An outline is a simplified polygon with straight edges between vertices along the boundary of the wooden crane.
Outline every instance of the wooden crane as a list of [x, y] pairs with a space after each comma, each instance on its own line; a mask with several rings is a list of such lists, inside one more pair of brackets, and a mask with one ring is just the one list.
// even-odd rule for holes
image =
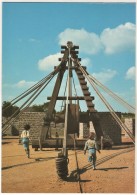
[[[95, 131], [97, 139], [100, 139], [103, 135], [103, 133], [98, 112], [95, 110], [93, 102], [94, 98], [90, 93], [87, 84], [87, 79], [97, 94], [106, 106], [110, 112], [110, 113], [117, 122], [127, 133], [134, 142], [134, 137], [130, 131], [118, 117], [115, 113], [113, 109], [99, 91], [96, 85], [98, 85], [116, 99], [132, 110], [135, 109], [117, 96], [111, 91], [104, 86], [86, 71], [86, 67], [82, 66], [80, 63], [81, 59], [77, 56], [79, 47], [74, 45], [71, 41], [68, 41], [66, 46], [61, 46], [63, 57], [59, 59], [60, 63], [59, 66], [55, 67], [53, 72], [52, 72], [47, 76], [29, 89], [25, 92], [13, 100], [12, 101], [12, 105], [19, 101], [23, 98], [32, 93], [33, 93], [20, 108], [21, 113], [20, 111], [19, 115], [21, 115], [22, 111], [29, 107], [30, 105], [37, 97], [48, 84], [55, 75], [57, 75], [57, 77], [53, 91], [52, 96], [47, 98], [50, 101], [44, 117], [44, 124], [40, 132], [38, 142], [41, 149], [44, 147], [45, 142], [47, 142], [49, 135], [50, 128], [50, 124], [54, 119], [53, 113], [57, 100], [62, 100], [66, 101], [65, 108], [65, 113], [60, 119], [64, 124], [64, 136], [62, 145], [63, 145], [62, 151], [58, 154], [58, 158], [56, 160], [56, 164], [58, 175], [61, 177], [66, 177], [68, 173], [68, 169], [67, 166], [68, 162], [67, 141], [67, 134], [74, 134], [79, 133], [79, 122], [86, 123], [92, 121]], [[76, 74], [84, 96], [72, 96], [72, 80], [73, 70]], [[67, 71], [67, 96], [59, 96], [59, 92], [65, 71]], [[84, 100], [87, 106], [87, 113], [83, 115], [80, 111], [79, 106], [79, 101]], [[12, 118], [18, 113], [14, 113], [11, 117], [4, 125], [3, 130], [3, 134], [7, 128], [11, 125], [16, 118]], [[36, 143], [32, 141], [32, 146], [35, 147]], [[77, 101], [77, 103], [73, 104], [73, 100]]]

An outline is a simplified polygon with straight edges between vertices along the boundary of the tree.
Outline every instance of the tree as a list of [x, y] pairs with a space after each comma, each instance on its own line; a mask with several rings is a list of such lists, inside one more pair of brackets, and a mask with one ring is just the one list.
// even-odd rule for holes
[[[36, 104], [31, 107], [31, 112], [45, 112], [48, 108], [49, 102], [47, 102], [41, 105], [36, 105]], [[56, 112], [55, 108], [53, 111], [53, 114], [57, 113]]]
[[122, 113], [122, 117], [125, 118], [135, 118], [135, 114], [133, 113], [128, 113], [124, 112], [126, 113]]
[[2, 105], [2, 116], [7, 118], [11, 116], [17, 111], [17, 112], [14, 117], [19, 114], [19, 111], [20, 113], [19, 107], [15, 106], [13, 106], [10, 102], [4, 101]]
[[14, 136], [18, 136], [19, 134], [19, 132], [17, 128], [13, 125], [11, 127], [11, 134]]
[[31, 108], [31, 112], [44, 112], [43, 107], [42, 105], [33, 105]]

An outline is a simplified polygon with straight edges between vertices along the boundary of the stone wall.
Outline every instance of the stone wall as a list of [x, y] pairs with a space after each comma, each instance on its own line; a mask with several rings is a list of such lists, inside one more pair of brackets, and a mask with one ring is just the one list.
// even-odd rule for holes
[[[109, 136], [112, 140], [114, 144], [120, 144], [121, 142], [121, 128], [116, 122], [113, 118], [111, 114], [108, 112], [98, 112], [99, 118], [100, 118], [100, 122], [103, 133], [103, 135]], [[91, 120], [88, 127], [87, 123], [80, 123], [80, 138], [88, 138], [90, 132], [95, 132], [95, 129]], [[116, 114], [121, 118], [121, 114], [117, 112]]]
[[19, 135], [20, 135], [24, 128], [24, 125], [29, 123], [31, 127], [30, 130], [30, 138], [34, 140], [37, 140], [40, 134], [40, 131], [44, 123], [44, 120], [43, 119], [45, 115], [45, 113], [41, 112], [25, 112], [19, 117], [18, 122], [19, 120]]
[[[112, 140], [114, 144], [120, 144], [121, 142], [121, 128], [117, 123], [110, 113], [108, 112], [99, 112], [100, 121], [104, 136], [105, 135], [109, 135], [109, 136]], [[121, 117], [121, 113], [119, 112], [115, 113], [119, 116], [120, 119]]]
[[[25, 112], [14, 122], [14, 126], [19, 130], [19, 136], [23, 130], [24, 124], [29, 123], [31, 127], [30, 132], [30, 136], [33, 140], [37, 140], [40, 134], [40, 131], [44, 123], [44, 121], [43, 119], [45, 115], [45, 113], [41, 112]], [[120, 144], [121, 142], [121, 129], [114, 119], [113, 118], [109, 112], [98, 112], [100, 119], [101, 126], [104, 134], [107, 135], [113, 140], [114, 144]], [[87, 123], [85, 126], [84, 124], [85, 134], [84, 132], [84, 137], [88, 136], [87, 130], [88, 131], [90, 132], [90, 124], [88, 128]], [[55, 131], [59, 128], [58, 123], [56, 128], [54, 127], [54, 123], [51, 128], [52, 128], [51, 131]], [[63, 130], [59, 133], [62, 134]], [[119, 115], [120, 117], [120, 113], [116, 113]], [[62, 127], [61, 129], [64, 127], [62, 125]], [[93, 126], [92, 127], [93, 129]]]
[[[135, 119], [129, 118], [125, 118], [124, 121], [125, 124], [132, 134], [135, 136]], [[128, 137], [128, 135], [125, 131], [125, 136]]]

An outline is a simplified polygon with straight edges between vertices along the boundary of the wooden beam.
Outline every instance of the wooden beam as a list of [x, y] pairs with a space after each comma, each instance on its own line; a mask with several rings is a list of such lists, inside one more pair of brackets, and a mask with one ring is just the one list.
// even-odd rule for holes
[[[77, 97], [77, 96], [68, 97], [69, 100], [85, 100], [85, 97], [82, 96], [79, 96]], [[56, 100], [66, 100], [66, 97], [65, 96], [58, 96], [56, 99]], [[94, 97], [93, 96], [90, 96], [91, 99], [89, 99], [89, 102], [92, 99], [92, 100], [94, 100]], [[52, 99], [52, 97], [47, 97], [47, 100], [51, 100]], [[87, 101], [88, 101], [88, 100]]]

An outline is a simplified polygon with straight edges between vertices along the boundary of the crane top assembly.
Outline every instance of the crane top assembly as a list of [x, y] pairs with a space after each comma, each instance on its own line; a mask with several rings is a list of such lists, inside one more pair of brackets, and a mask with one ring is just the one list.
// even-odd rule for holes
[[[82, 59], [78, 58], [78, 51], [75, 50], [79, 48], [78, 46], [74, 46], [72, 42], [68, 41], [66, 46], [61, 46], [62, 50], [61, 53], [64, 54], [62, 58], [58, 60], [62, 61], [61, 62], [59, 66], [55, 67], [55, 71], [58, 70], [58, 74], [54, 88], [53, 92], [51, 97], [47, 97], [50, 101], [44, 120], [44, 126], [41, 132], [41, 137], [40, 135], [41, 144], [43, 138], [47, 138], [48, 136], [48, 132], [50, 124], [50, 121], [52, 121], [53, 113], [52, 115], [57, 100], [62, 100], [60, 99], [66, 100], [65, 115], [64, 120], [65, 123], [64, 128], [65, 126], [64, 133], [64, 140], [67, 134], [78, 133], [79, 131], [79, 122], [83, 120], [79, 113], [79, 100], [85, 100], [87, 105], [88, 112], [86, 117], [84, 120], [87, 122], [92, 121], [96, 132], [97, 137], [100, 138], [103, 134], [100, 124], [98, 119], [99, 119], [97, 112], [94, 108], [94, 104], [91, 102], [94, 100], [94, 96], [90, 96], [89, 88], [87, 87], [87, 83], [85, 79], [84, 73], [86, 72], [86, 67], [81, 67], [81, 69], [78, 67], [80, 66], [79, 61]], [[73, 72], [71, 71], [75, 71], [77, 76], [83, 93], [83, 97], [77, 97], [79, 96], [73, 97], [72, 94], [72, 78]], [[67, 83], [67, 96], [65, 97], [59, 97], [58, 95], [63, 77], [66, 70], [68, 70]], [[72, 100], [77, 100], [77, 104], [72, 104]], [[66, 142], [64, 141], [64, 148], [66, 148]]]

